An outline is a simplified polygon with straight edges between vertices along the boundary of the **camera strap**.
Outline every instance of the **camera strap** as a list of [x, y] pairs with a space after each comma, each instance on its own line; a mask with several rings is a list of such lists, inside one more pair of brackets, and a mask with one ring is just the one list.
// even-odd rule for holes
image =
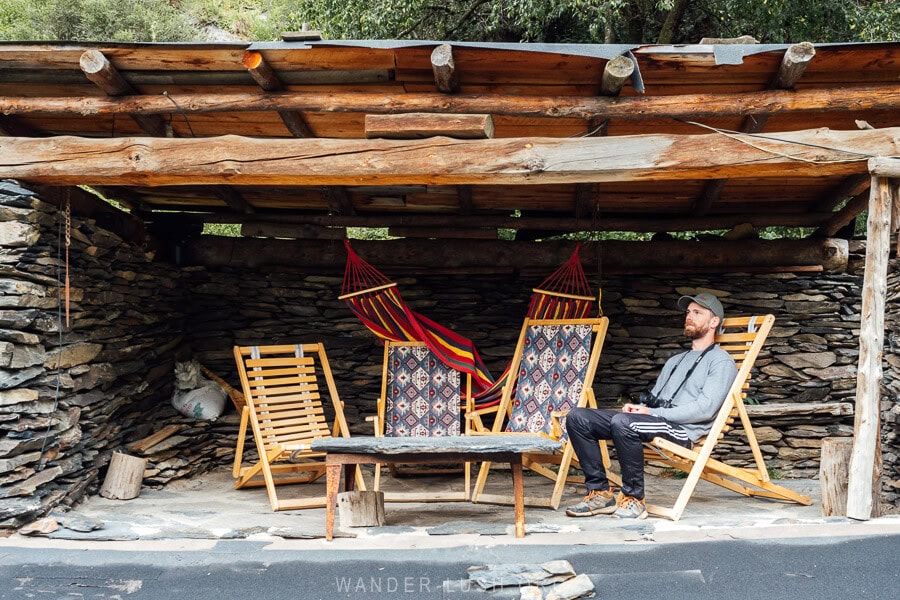
[[[713, 343], [708, 346], [697, 358], [674, 393], [669, 396], [669, 401], [674, 400], [691, 376], [698, 365], [709, 351], [713, 349], [717, 344]], [[667, 386], [671, 378], [677, 370], [683, 360], [688, 356], [689, 352], [685, 352], [681, 358], [667, 378], [664, 384], [660, 388], [660, 393]]]

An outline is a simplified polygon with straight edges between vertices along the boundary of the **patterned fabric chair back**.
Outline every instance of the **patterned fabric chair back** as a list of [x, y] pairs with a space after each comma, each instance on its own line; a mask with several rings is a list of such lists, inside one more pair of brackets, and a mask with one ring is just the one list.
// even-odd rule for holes
[[384, 436], [403, 437], [460, 436], [460, 373], [444, 365], [426, 345], [403, 345], [391, 344], [388, 350], [387, 389], [385, 401]]
[[[533, 325], [528, 327], [518, 373], [516, 392], [506, 430], [510, 432], [551, 433], [551, 411], [568, 411], [577, 406], [584, 390], [584, 384], [590, 360], [592, 337], [592, 327], [588, 324], [572, 325]], [[563, 433], [561, 441], [566, 441], [565, 419], [562, 419]]]

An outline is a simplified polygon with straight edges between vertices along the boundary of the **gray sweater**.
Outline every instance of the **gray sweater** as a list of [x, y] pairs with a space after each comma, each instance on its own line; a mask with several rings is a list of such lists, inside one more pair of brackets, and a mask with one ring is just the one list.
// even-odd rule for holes
[[[737, 369], [733, 359], [727, 352], [717, 346], [706, 354], [672, 401], [672, 408], [652, 408], [649, 413], [682, 425], [694, 443], [708, 433], [717, 414], [737, 374]], [[661, 399], [666, 400], [674, 394], [697, 359], [702, 354], [702, 350], [695, 351], [691, 350], [671, 357], [665, 364], [651, 392]]]

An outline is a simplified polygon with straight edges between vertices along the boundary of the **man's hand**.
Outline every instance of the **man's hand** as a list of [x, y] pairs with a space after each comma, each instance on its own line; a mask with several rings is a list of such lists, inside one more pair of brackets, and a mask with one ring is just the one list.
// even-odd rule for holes
[[629, 413], [646, 414], [650, 414], [650, 408], [640, 404], [636, 404], [628, 403], [623, 405], [622, 412]]

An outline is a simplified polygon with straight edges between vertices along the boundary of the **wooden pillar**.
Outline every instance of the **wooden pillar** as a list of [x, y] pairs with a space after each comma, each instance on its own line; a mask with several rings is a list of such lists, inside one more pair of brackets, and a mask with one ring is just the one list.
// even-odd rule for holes
[[887, 269], [890, 246], [890, 225], [892, 210], [892, 197], [890, 179], [873, 175], [871, 187], [867, 227], [867, 246], [862, 297], [862, 309], [860, 329], [860, 348], [857, 381], [853, 447], [850, 464], [848, 487], [847, 517], [860, 520], [869, 520], [873, 513], [872, 489], [879, 484], [875, 474], [880, 471], [880, 403], [882, 376], [882, 360]]

